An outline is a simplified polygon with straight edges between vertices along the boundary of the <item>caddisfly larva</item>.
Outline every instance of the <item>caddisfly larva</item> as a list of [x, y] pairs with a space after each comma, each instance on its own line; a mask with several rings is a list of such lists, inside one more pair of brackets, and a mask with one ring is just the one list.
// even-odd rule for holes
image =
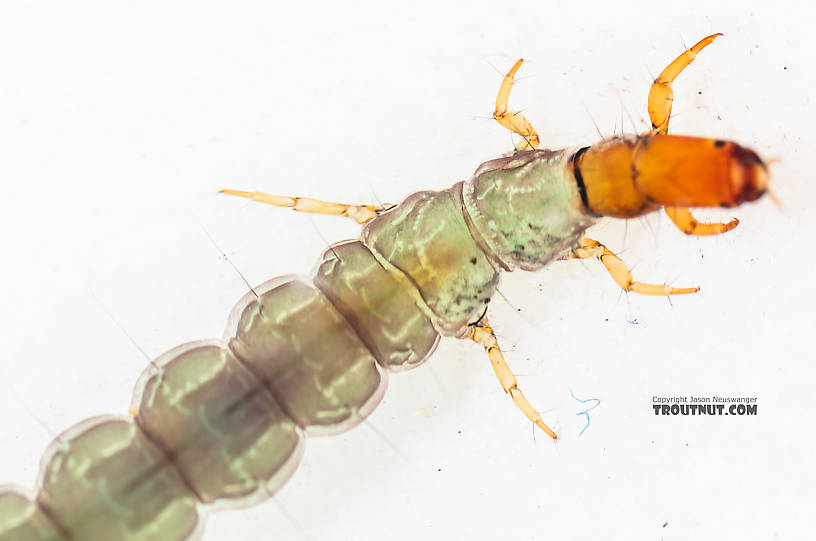
[[300, 211], [349, 216], [364, 226], [359, 239], [334, 244], [324, 252], [311, 281], [293, 276], [274, 278], [248, 292], [230, 314], [224, 340], [195, 341], [170, 350], [145, 369], [134, 392], [131, 416], [102, 416], [81, 422], [60, 435], [45, 452], [35, 494], [13, 487], [0, 488], [0, 540], [189, 539], [201, 533], [207, 509], [254, 504], [271, 496], [295, 472], [307, 435], [335, 434], [359, 424], [382, 399], [388, 374], [415, 367], [430, 357], [442, 335], [469, 339], [484, 347], [501, 385], [528, 418], [553, 438], [557, 437], [525, 397], [505, 361], [486, 314], [502, 271], [538, 269], [557, 259], [598, 258], [623, 290], [650, 295], [690, 294], [698, 290], [637, 282], [621, 260], [600, 242], [583, 236], [601, 215], [629, 219], [662, 208], [682, 232], [692, 235], [720, 234], [734, 228], [738, 222], [704, 224], [696, 221], [689, 207], [733, 207], [759, 198], [767, 190], [768, 174], [764, 163], [754, 152], [730, 141], [668, 135], [673, 80], [718, 33], [702, 40], [673, 61], [656, 79], [648, 96], [652, 129], [644, 134], [612, 137], [591, 146], [560, 150], [539, 149], [539, 136], [523, 115], [508, 110], [508, 100], [520, 59], [506, 75], [497, 95], [494, 119], [523, 138], [513, 154], [482, 163], [471, 179], [439, 192], [417, 192], [395, 207], [338, 204], [312, 199], [229, 190], [225, 192]]

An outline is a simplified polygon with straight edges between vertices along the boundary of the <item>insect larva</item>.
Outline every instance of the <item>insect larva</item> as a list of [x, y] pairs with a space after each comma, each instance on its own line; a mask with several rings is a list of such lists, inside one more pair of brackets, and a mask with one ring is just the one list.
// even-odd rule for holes
[[[622, 138], [614, 142], [607, 143], [607, 150], [593, 154], [593, 149], [577, 151], [572, 153], [545, 155], [547, 154], [535, 154], [525, 151], [512, 159], [494, 163], [492, 167], [498, 171], [506, 169], [517, 169], [532, 163], [536, 160], [549, 160], [546, 167], [556, 168], [560, 172], [574, 169], [575, 178], [582, 181], [592, 182], [593, 177], [598, 176], [598, 171], [603, 172], [602, 178], [609, 178], [608, 172], [618, 164], [617, 158], [608, 159], [610, 145], [617, 145], [621, 148], [628, 148], [634, 146]], [[743, 199], [750, 200], [761, 194], [764, 189], [764, 180], [763, 175], [764, 167], [754, 154], [733, 146], [729, 143], [722, 145], [715, 141], [710, 141], [709, 147], [703, 142], [687, 141], [681, 145], [675, 146], [679, 139], [662, 139], [656, 137], [649, 143], [660, 149], [661, 141], [665, 141], [666, 150], [658, 150], [659, 156], [668, 157], [680, 155], [687, 151], [686, 143], [696, 145], [691, 151], [695, 156], [704, 151], [709, 152], [712, 148], [716, 149], [727, 148], [721, 152], [728, 151], [734, 165], [738, 170], [740, 179], [735, 181], [740, 188], [747, 185], [749, 189], [743, 190], [744, 194]], [[534, 239], [523, 244], [516, 244], [507, 248], [508, 252], [503, 254], [512, 253], [519, 265], [526, 266], [528, 250], [534, 249]], [[610, 200], [607, 194], [593, 202], [591, 189], [587, 187], [588, 199], [585, 193], [576, 192], [581, 199], [587, 200], [587, 204], [598, 213], [602, 211], [609, 213], [609, 208], [605, 206]], [[474, 318], [473, 309], [465, 307], [464, 312], [456, 312], [460, 318], [464, 317], [465, 326], [460, 325], [462, 332], [467, 331], [467, 322], [477, 323], [480, 318]], [[579, 230], [583, 229], [586, 224], [581, 221], [576, 221], [569, 226], [576, 230], [567, 232], [565, 238], [575, 240]], [[438, 328], [452, 334], [459, 332], [453, 323], [444, 323], [437, 321]], [[575, 252], [576, 255], [587, 255], [600, 247], [585, 242], [581, 248], [587, 252]], [[653, 165], [649, 164], [642, 167], [643, 179], [648, 180], [649, 172], [653, 170]], [[566, 244], [558, 246], [556, 252], [563, 253], [570, 247]], [[630, 207], [620, 213], [627, 215], [641, 209], [634, 209]], [[546, 247], [543, 262], [549, 259], [549, 254], [552, 249]], [[526, 222], [528, 228], [532, 230], [542, 225]], [[520, 128], [521, 132], [527, 136], [528, 142], [532, 143], [532, 138], [529, 133], [525, 133], [525, 128]], [[483, 298], [473, 297], [482, 304], [486, 304], [487, 297]], [[492, 245], [488, 248], [501, 252], [502, 248]], [[654, 198], [660, 197], [658, 192], [653, 192], [649, 194]], [[391, 214], [393, 215], [409, 205], [404, 205]], [[499, 240], [495, 238], [487, 241], [489, 245]], [[695, 204], [693, 200], [685, 201], [682, 204]], [[599, 250], [598, 254], [604, 253], [607, 259], [613, 257]], [[741, 200], [738, 198], [731, 201], [732, 205], [737, 203]], [[532, 267], [538, 263], [532, 260], [528, 265]], [[487, 290], [492, 278], [485, 282]], [[641, 156], [648, 161], [648, 152]], [[426, 295], [423, 291], [423, 298], [430, 303]], [[490, 263], [501, 266], [497, 262], [490, 260]], [[500, 259], [504, 255], [492, 254]], [[504, 263], [509, 264], [509, 259], [503, 259]], [[593, 159], [597, 161], [597, 165], [593, 165]], [[719, 199], [719, 203], [729, 202]], [[705, 199], [704, 203], [709, 204], [709, 200]], [[712, 154], [712, 159], [716, 158], [716, 154]], [[379, 252], [386, 251], [382, 247]], [[384, 265], [386, 261], [378, 261]], [[417, 279], [415, 275], [411, 275], [413, 279]], [[499, 172], [500, 177], [505, 173]], [[146, 416], [140, 413], [141, 418]], [[439, 309], [444, 311], [449, 308]], [[583, 175], [579, 172], [583, 169]], [[482, 293], [476, 289], [476, 293]], [[431, 312], [435, 311], [432, 306]], [[478, 261], [473, 265], [478, 265]]]

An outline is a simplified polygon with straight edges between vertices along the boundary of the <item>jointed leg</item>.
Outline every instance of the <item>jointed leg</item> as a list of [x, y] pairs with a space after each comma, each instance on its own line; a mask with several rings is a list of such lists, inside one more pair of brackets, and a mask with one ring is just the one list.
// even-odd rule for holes
[[393, 205], [383, 207], [368, 205], [352, 205], [340, 203], [328, 202], [316, 199], [303, 197], [294, 197], [268, 194], [261, 192], [254, 192], [225, 189], [218, 192], [252, 199], [258, 202], [280, 207], [291, 207], [293, 210], [310, 213], [344, 216], [354, 219], [358, 224], [365, 224], [380, 214], [392, 208]]
[[630, 270], [619, 257], [602, 244], [590, 238], [585, 238], [580, 241], [580, 246], [567, 255], [564, 259], [573, 259], [598, 258], [618, 285], [625, 291], [648, 295], [671, 295], [693, 293], [699, 291], [699, 287], [683, 288], [675, 288], [665, 285], [648, 284], [634, 281]]
[[508, 111], [508, 99], [514, 83], [514, 78], [515, 74], [522, 64], [524, 59], [519, 59], [505, 76], [498, 92], [494, 114], [494, 119], [506, 128], [524, 138], [523, 141], [516, 145], [516, 150], [533, 149], [538, 148], [539, 142], [539, 136], [531, 124], [520, 112], [514, 111]]
[[689, 209], [684, 207], [664, 207], [665, 212], [677, 227], [686, 234], [698, 236], [714, 235], [724, 233], [736, 227], [739, 223], [738, 218], [732, 218], [728, 223], [702, 223], [696, 220]]
[[555, 441], [558, 436], [542, 421], [541, 416], [528, 401], [518, 386], [516, 379], [506, 362], [500, 349], [495, 334], [484, 316], [479, 323], [472, 326], [470, 337], [473, 341], [483, 346], [488, 354], [491, 364], [498, 379], [505, 392], [509, 393], [517, 406], [529, 419], [548, 434]]
[[684, 52], [668, 65], [655, 80], [650, 89], [648, 100], [648, 110], [652, 125], [652, 134], [663, 134], [667, 133], [673, 98], [672, 83], [682, 70], [691, 63], [699, 52], [708, 45], [717, 37], [723, 35], [719, 33], [706, 37], [689, 49]]

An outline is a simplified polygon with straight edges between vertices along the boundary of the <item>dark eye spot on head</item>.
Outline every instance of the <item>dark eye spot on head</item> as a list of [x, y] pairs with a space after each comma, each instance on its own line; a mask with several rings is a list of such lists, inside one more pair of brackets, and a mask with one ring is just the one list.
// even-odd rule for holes
[[474, 265], [478, 262], [477, 261], [476, 257], [474, 257], [470, 259], [470, 263]]
[[717, 140], [714, 142], [714, 146], [717, 148], [723, 147], [726, 143], [726, 141], [722, 140]]

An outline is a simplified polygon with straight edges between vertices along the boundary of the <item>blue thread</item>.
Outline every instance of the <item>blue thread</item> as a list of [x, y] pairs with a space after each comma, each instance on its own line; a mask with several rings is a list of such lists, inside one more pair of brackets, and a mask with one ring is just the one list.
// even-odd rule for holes
[[575, 396], [571, 389], [569, 391], [572, 398], [581, 403], [585, 403], [595, 401], [596, 403], [587, 409], [576, 414], [578, 416], [582, 415], [586, 415], [586, 424], [584, 428], [579, 432], [579, 437], [583, 434], [586, 429], [590, 426], [590, 417], [588, 412], [600, 405], [600, 400], [596, 398], [592, 398], [583, 400]]

